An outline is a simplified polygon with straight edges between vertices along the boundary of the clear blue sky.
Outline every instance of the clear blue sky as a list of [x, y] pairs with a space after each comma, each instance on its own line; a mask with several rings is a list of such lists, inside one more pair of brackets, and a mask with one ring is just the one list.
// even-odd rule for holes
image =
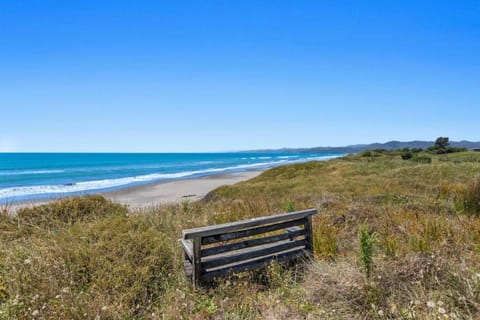
[[480, 140], [480, 1], [306, 1], [298, 0], [246, 1], [162, 1], [70, 1], [0, 1], [0, 151], [129, 151], [136, 152], [217, 151], [262, 148], [323, 146], [419, 139], [432, 140], [441, 135], [456, 139]]

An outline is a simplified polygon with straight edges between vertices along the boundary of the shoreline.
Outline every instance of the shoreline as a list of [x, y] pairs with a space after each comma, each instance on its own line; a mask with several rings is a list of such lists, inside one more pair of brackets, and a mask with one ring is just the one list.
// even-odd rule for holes
[[[139, 209], [154, 206], [179, 203], [186, 200], [195, 201], [202, 199], [207, 193], [223, 185], [230, 185], [254, 178], [266, 170], [250, 170], [248, 171], [216, 174], [200, 177], [166, 181], [161, 181], [118, 189], [118, 190], [94, 193], [92, 194], [100, 194], [116, 203], [126, 205], [132, 209]], [[36, 206], [49, 203], [69, 196], [46, 199], [30, 200], [17, 202], [6, 206], [11, 213], [15, 213], [20, 208]]]

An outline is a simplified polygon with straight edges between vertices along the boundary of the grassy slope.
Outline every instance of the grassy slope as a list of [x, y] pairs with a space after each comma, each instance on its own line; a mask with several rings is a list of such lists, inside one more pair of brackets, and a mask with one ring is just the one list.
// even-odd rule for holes
[[[244, 319], [268, 318], [275, 319], [331, 319], [398, 318], [435, 319], [448, 314], [450, 318], [467, 319], [480, 317], [480, 218], [474, 214], [466, 214], [464, 196], [469, 194], [475, 201], [475, 192], [471, 193], [473, 177], [480, 175], [480, 154], [464, 153], [445, 156], [436, 156], [431, 164], [418, 164], [413, 161], [402, 161], [398, 155], [381, 155], [377, 157], [351, 156], [326, 162], [313, 162], [274, 168], [249, 181], [215, 190], [201, 202], [151, 208], [137, 215], [98, 196], [68, 199], [55, 204], [21, 212], [17, 217], [0, 216], [0, 318], [94, 318], [98, 315], [103, 319], [209, 318]], [[236, 281], [226, 281], [213, 288], [196, 291], [184, 280], [181, 264], [182, 253], [176, 242], [183, 228], [228, 221], [282, 211], [287, 205], [299, 209], [317, 207], [321, 213], [314, 218], [315, 260], [304, 273], [275, 266]], [[374, 248], [372, 276], [367, 280], [360, 264], [358, 233], [359, 225], [365, 225], [378, 235]]]

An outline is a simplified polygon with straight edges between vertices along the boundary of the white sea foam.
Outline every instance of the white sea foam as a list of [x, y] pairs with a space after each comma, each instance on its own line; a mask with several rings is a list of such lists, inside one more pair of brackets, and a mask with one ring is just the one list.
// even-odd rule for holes
[[62, 173], [65, 171], [63, 170], [24, 170], [22, 171], [10, 170], [8, 171], [0, 171], [0, 176], [11, 176], [20, 175], [39, 174], [47, 174], [58, 173]]
[[[28, 186], [11, 187], [0, 189], [0, 199], [11, 199], [17, 197], [28, 197], [44, 195], [64, 194], [85, 192], [89, 191], [110, 189], [128, 185], [144, 183], [154, 181], [176, 179], [207, 175], [217, 173], [237, 171], [259, 168], [266, 168], [282, 164], [302, 162], [312, 160], [328, 160], [339, 156], [324, 156], [320, 157], [315, 157], [299, 159], [289, 161], [285, 159], [269, 162], [253, 163], [221, 168], [211, 168], [203, 170], [178, 172], [179, 173], [158, 173], [122, 178], [87, 181], [68, 184]], [[56, 171], [62, 172], [60, 169]]]
[[195, 171], [188, 171], [176, 173], [158, 174], [151, 174], [132, 177], [99, 180], [80, 182], [72, 184], [43, 185], [35, 186], [28, 186], [12, 187], [0, 189], [0, 199], [7, 198], [44, 195], [61, 194], [83, 192], [87, 191], [113, 188], [131, 184], [138, 183], [161, 180], [165, 180], [183, 178], [199, 175], [204, 175], [222, 172], [226, 172], [234, 170], [249, 169], [257, 167], [259, 168], [273, 165], [280, 162], [269, 162], [253, 164], [248, 164], [231, 167], [221, 168], [213, 168]]

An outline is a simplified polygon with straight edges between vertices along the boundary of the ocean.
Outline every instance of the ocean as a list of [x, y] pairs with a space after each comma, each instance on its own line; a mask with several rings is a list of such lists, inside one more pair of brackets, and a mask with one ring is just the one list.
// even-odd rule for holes
[[15, 202], [109, 191], [152, 182], [192, 178], [217, 174], [269, 168], [285, 164], [328, 159], [342, 155], [338, 153], [289, 153], [276, 152], [272, 153], [95, 153], [0, 153], [0, 204], [16, 203]]

